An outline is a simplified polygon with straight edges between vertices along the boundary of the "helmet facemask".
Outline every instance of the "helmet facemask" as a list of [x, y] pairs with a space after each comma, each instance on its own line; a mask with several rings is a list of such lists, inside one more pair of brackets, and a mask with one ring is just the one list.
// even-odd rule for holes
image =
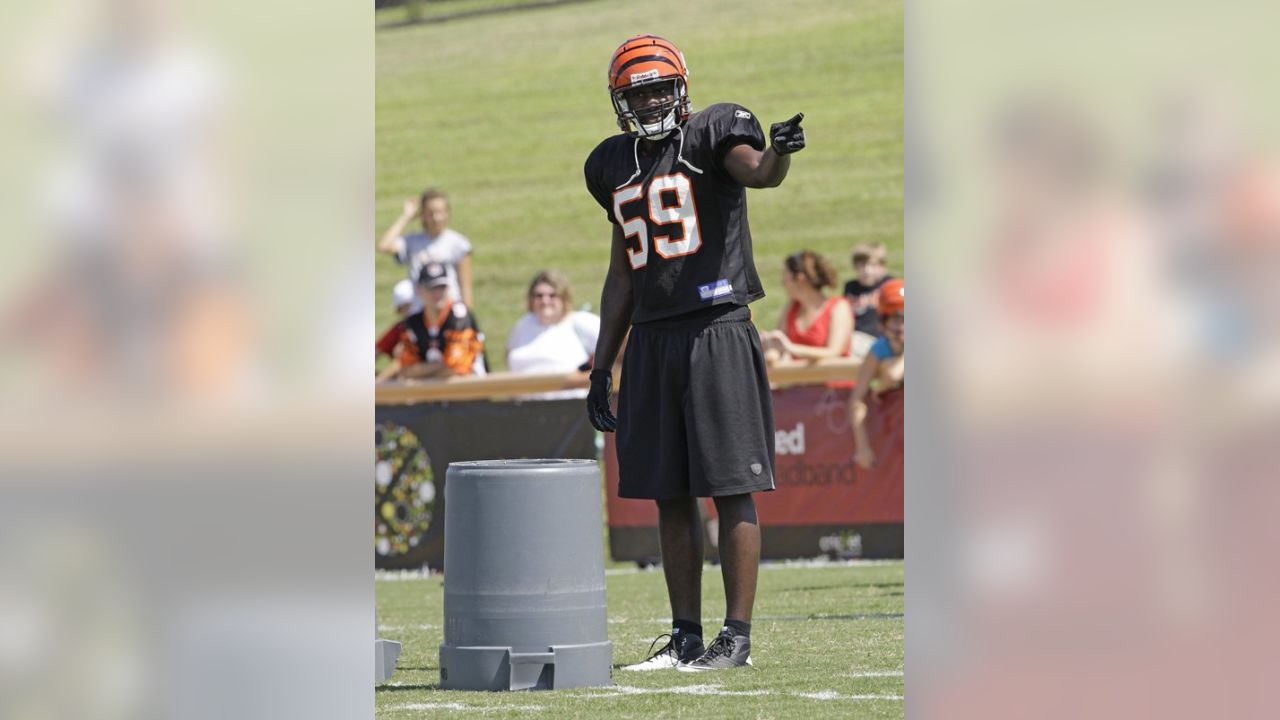
[[[632, 84], [611, 92], [612, 101], [617, 115], [619, 127], [630, 136], [654, 140], [665, 138], [690, 116], [690, 103], [687, 91], [687, 85], [683, 77], [663, 77], [641, 83]], [[657, 105], [632, 109], [626, 95], [639, 88], [654, 86], [668, 83], [671, 88], [671, 98]]]

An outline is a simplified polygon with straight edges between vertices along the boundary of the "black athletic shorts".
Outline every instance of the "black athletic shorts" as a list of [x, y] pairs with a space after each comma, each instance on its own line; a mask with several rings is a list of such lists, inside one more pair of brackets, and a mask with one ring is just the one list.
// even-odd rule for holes
[[665, 499], [688, 496], [724, 496], [774, 489], [774, 430], [772, 402], [759, 336], [746, 307], [728, 304], [674, 318], [633, 325], [625, 352], [618, 399], [617, 453], [620, 471], [620, 497]]

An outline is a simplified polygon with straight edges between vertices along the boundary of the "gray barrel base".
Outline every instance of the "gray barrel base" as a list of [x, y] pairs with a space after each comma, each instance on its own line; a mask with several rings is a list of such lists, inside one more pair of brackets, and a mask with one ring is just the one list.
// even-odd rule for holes
[[375, 683], [380, 684], [389, 681], [395, 669], [396, 664], [401, 651], [401, 643], [380, 638], [375, 640]]
[[612, 644], [607, 641], [602, 643], [550, 646], [546, 652], [516, 652], [510, 647], [475, 647], [440, 646], [441, 687], [445, 689], [498, 691], [560, 689], [611, 685]]

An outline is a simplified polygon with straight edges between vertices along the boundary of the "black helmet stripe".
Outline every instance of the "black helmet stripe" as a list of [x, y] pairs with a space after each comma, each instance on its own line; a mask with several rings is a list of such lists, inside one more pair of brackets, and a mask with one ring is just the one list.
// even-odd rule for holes
[[647, 44], [664, 48], [674, 53], [678, 53], [679, 52], [675, 46], [668, 40], [659, 36], [653, 35], [646, 35], [639, 38], [637, 38], [643, 41], [647, 41]]
[[682, 53], [669, 41], [661, 37], [650, 35], [646, 35], [633, 38], [627, 42], [615, 52], [615, 59], [619, 55], [638, 50], [646, 46], [657, 47], [664, 49], [678, 56]]

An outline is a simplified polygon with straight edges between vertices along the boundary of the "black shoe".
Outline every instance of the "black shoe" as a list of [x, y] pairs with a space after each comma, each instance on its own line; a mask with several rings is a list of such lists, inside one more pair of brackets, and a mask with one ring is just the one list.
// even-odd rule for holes
[[639, 663], [622, 667], [621, 670], [634, 671], [646, 671], [672, 668], [698, 658], [703, 654], [704, 648], [702, 638], [696, 634], [663, 634], [651, 643], [650, 652], [661, 641], [666, 637], [667, 641], [657, 652], [653, 653], [645, 660]]
[[747, 666], [752, 666], [750, 655], [750, 637], [742, 635], [736, 635], [731, 627], [724, 627], [702, 655], [694, 661], [678, 665], [679, 671], [696, 672]]

